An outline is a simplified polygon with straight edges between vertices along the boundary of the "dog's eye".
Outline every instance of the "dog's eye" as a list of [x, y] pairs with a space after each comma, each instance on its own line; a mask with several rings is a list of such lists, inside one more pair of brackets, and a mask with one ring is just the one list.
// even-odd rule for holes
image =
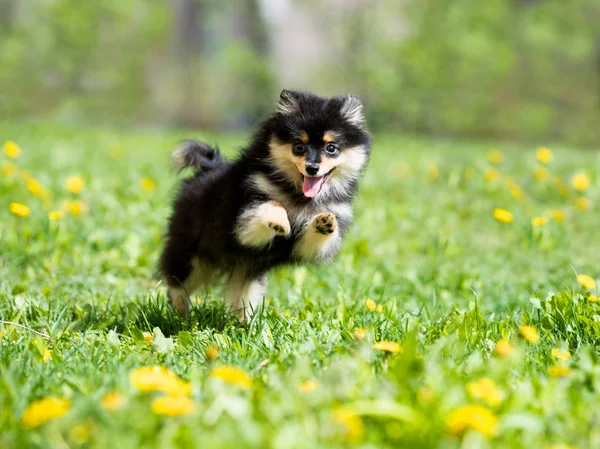
[[329, 143], [326, 147], [325, 149], [328, 155], [333, 155], [337, 154], [339, 150], [338, 150], [337, 146], [331, 143]]
[[295, 142], [293, 145], [293, 149], [294, 153], [302, 153], [305, 151], [305, 147], [304, 143], [300, 142]]

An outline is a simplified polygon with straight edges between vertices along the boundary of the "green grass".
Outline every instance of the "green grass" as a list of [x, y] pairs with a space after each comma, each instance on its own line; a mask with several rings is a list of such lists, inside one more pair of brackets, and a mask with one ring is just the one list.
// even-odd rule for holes
[[[596, 289], [583, 289], [575, 279], [579, 272], [600, 278], [598, 240], [600, 188], [598, 152], [555, 148], [547, 180], [535, 180], [535, 147], [496, 143], [505, 155], [497, 181], [485, 180], [490, 145], [463, 144], [388, 136], [375, 137], [373, 156], [355, 205], [356, 219], [337, 260], [328, 266], [284, 269], [272, 273], [266, 305], [248, 324], [239, 324], [222, 304], [218, 293], [198, 301], [189, 320], [178, 319], [165, 304], [163, 287], [154, 274], [169, 206], [178, 179], [169, 169], [168, 154], [186, 134], [154, 131], [121, 132], [24, 123], [0, 124], [0, 141], [15, 140], [23, 149], [14, 176], [0, 175], [0, 447], [72, 448], [332, 448], [336, 447], [471, 448], [549, 448], [561, 443], [582, 449], [600, 445], [600, 359], [600, 304], [587, 299]], [[191, 383], [195, 411], [187, 416], [160, 416], [151, 412], [151, 402], [163, 393], [141, 393], [128, 380], [132, 369], [153, 365], [164, 366]], [[22, 415], [30, 403], [47, 395], [70, 399], [69, 413], [30, 430], [23, 425]], [[487, 434], [471, 429], [457, 437], [448, 426], [456, 411], [469, 404], [485, 406], [498, 421]], [[248, 390], [209, 375], [212, 369], [226, 364], [240, 367], [253, 379]], [[88, 205], [80, 218], [67, 214], [58, 221], [49, 221], [46, 213], [77, 197]], [[500, 401], [474, 397], [469, 383], [491, 377], [500, 393]], [[29, 192], [21, 174], [26, 170], [52, 193], [46, 204]], [[196, 137], [219, 142], [230, 156], [243, 142], [243, 137], [202, 135]], [[124, 407], [113, 412], [102, 408], [100, 398], [116, 390], [127, 398]], [[80, 175], [87, 185], [80, 195], [69, 193], [63, 186], [69, 175]], [[586, 192], [577, 192], [569, 182], [578, 171], [587, 173], [592, 183]], [[549, 220], [542, 227], [531, 227], [531, 217], [548, 215], [553, 209], [563, 211], [564, 221]], [[371, 348], [382, 339], [401, 343], [403, 353], [389, 354]], [[523, 324], [534, 326], [541, 336], [538, 343], [527, 342], [518, 333]], [[509, 357], [495, 354], [495, 344], [504, 337], [516, 347]], [[501, 224], [492, 217], [494, 207], [512, 211], [515, 221]], [[20, 219], [9, 212], [10, 202], [27, 204], [31, 215]], [[571, 351], [570, 360], [560, 361], [550, 355], [554, 347]], [[572, 369], [565, 377], [550, 376], [549, 369], [556, 365]], [[158, 187], [149, 193], [140, 187], [142, 177], [150, 177]], [[519, 184], [524, 193], [520, 200], [511, 196], [510, 182]], [[299, 385], [313, 379], [319, 384], [314, 391], [301, 391]], [[578, 197], [590, 198], [591, 206], [583, 211], [575, 205]], [[366, 308], [367, 297], [381, 306], [380, 311]], [[219, 349], [216, 359], [205, 356], [210, 346]], [[367, 330], [365, 339], [356, 338], [357, 327]], [[153, 333], [153, 343], [146, 343], [142, 332]], [[481, 420], [484, 412], [475, 408], [472, 418]]]

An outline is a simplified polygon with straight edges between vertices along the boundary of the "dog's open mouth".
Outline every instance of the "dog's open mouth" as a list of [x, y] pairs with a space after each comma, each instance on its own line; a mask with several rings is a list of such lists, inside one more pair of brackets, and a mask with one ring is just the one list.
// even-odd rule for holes
[[321, 190], [323, 185], [328, 178], [332, 174], [333, 169], [322, 176], [315, 177], [311, 177], [303, 176], [303, 192], [306, 197], [311, 198], [316, 197]]

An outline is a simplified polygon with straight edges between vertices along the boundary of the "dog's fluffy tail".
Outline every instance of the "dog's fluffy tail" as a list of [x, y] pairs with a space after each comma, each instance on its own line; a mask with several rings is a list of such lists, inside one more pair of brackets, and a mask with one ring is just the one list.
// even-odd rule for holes
[[221, 165], [223, 161], [220, 151], [217, 146], [214, 148], [203, 142], [194, 140], [187, 140], [184, 144], [173, 152], [171, 156], [174, 166], [179, 172], [188, 167], [192, 167], [196, 173], [205, 172], [209, 171]]

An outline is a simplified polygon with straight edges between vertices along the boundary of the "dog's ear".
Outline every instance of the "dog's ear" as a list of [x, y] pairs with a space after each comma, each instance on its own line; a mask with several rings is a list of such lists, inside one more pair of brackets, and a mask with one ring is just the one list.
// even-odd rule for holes
[[298, 111], [299, 105], [300, 94], [301, 93], [285, 89], [281, 92], [277, 110], [280, 113], [284, 115], [289, 115], [294, 113]]
[[361, 101], [359, 97], [351, 94], [343, 97], [343, 103], [340, 111], [342, 116], [351, 124], [360, 127], [365, 127], [365, 118], [363, 112], [363, 106]]

